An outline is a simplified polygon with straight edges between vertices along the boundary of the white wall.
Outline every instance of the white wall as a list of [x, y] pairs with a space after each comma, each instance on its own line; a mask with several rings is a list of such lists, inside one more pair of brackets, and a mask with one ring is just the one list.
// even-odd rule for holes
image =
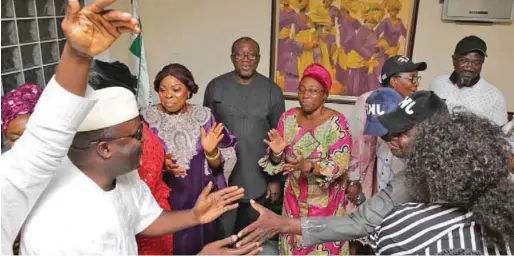
[[[233, 68], [229, 58], [231, 43], [240, 36], [250, 36], [257, 40], [261, 47], [261, 62], [257, 71], [269, 76], [271, 12], [271, 1], [265, 0], [140, 0], [139, 5], [143, 25], [149, 70], [151, 80], [164, 65], [173, 62], [179, 62], [190, 68], [201, 88], [199, 92], [193, 99], [192, 103], [201, 103], [205, 86], [211, 79]], [[509, 111], [514, 111], [514, 69], [511, 63], [514, 58], [514, 24], [496, 25], [459, 24], [441, 21], [442, 4], [435, 0], [422, 0], [420, 3], [413, 57], [416, 61], [426, 61], [429, 69], [422, 73], [423, 78], [421, 88], [427, 88], [434, 76], [452, 72], [451, 57], [456, 43], [464, 36], [474, 34], [484, 39], [488, 45], [488, 57], [483, 69], [483, 77], [500, 89], [506, 97]], [[127, 37], [116, 44], [111, 53], [115, 57], [125, 62], [128, 58], [127, 51], [129, 42]], [[352, 109], [352, 105], [340, 105], [330, 104], [328, 105], [348, 115]], [[128, 10], [128, 0], [121, 0], [123, 7]], [[298, 103], [287, 101], [286, 107], [296, 106]]]

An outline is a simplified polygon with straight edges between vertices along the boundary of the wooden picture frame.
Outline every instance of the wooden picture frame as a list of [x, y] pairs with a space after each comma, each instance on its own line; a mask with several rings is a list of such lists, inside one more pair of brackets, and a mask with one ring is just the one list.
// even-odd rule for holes
[[[297, 100], [296, 89], [303, 70], [308, 64], [316, 62], [325, 66], [331, 73], [334, 82], [327, 101], [331, 103], [354, 104], [358, 96], [381, 86], [379, 79], [383, 63], [389, 56], [398, 55], [412, 56], [416, 28], [419, 0], [272, 0], [271, 52], [270, 73], [270, 78], [282, 88], [286, 100]], [[391, 12], [397, 19], [390, 19]], [[395, 9], [398, 15], [394, 15]], [[393, 46], [394, 42], [399, 42]]]

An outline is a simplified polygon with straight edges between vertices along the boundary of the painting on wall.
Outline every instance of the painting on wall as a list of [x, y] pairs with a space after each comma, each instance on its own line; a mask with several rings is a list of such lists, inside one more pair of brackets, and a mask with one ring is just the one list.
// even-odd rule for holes
[[286, 99], [297, 99], [297, 89], [301, 75], [306, 66], [313, 63], [319, 63], [328, 69], [331, 74], [333, 82], [328, 101], [342, 103], [354, 103], [357, 97], [364, 93], [380, 87], [380, 74], [384, 61], [391, 56], [398, 55], [405, 55], [411, 58], [414, 39], [417, 11], [420, 0], [274, 0], [272, 10], [272, 37], [270, 76], [283, 90]]

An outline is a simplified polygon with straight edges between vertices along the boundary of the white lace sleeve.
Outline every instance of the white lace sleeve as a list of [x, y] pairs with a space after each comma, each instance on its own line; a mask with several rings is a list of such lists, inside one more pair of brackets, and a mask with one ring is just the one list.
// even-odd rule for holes
[[220, 151], [224, 159], [224, 166], [223, 166], [225, 181], [226, 179], [227, 185], [230, 176], [234, 168], [237, 161], [237, 157], [236, 155], [235, 148], [233, 147], [229, 147], [225, 148], [220, 148]]

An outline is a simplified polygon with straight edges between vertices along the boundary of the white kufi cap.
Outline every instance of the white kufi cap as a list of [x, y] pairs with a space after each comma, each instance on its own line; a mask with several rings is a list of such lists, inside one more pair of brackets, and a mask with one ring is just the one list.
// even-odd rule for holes
[[94, 91], [94, 94], [97, 102], [80, 126], [78, 130], [80, 132], [97, 130], [117, 125], [130, 120], [140, 115], [139, 112], [136, 99], [133, 93], [128, 89], [121, 87], [110, 87]]

